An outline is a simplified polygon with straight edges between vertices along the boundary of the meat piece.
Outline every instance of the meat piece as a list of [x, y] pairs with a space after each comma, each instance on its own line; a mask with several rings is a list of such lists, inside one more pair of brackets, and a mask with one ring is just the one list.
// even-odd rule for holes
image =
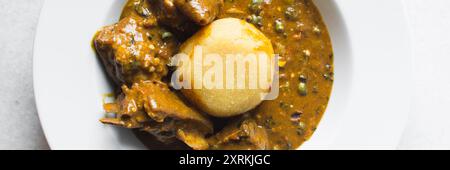
[[118, 23], [110, 26], [105, 27], [98, 32], [94, 38], [93, 44], [109, 75], [117, 85], [128, 84], [128, 85], [141, 80], [159, 80], [167, 74], [168, 70], [166, 65], [169, 61], [169, 58], [173, 56], [178, 46], [177, 40], [166, 30], [153, 24], [153, 27], [149, 28], [151, 19], [144, 19], [134, 16], [130, 16], [123, 19]]
[[171, 91], [166, 84], [156, 81], [143, 81], [133, 84], [131, 89], [126, 86], [122, 87], [123, 94], [119, 97], [115, 103], [110, 104], [106, 104], [107, 111], [116, 113], [116, 118], [109, 118], [101, 119], [101, 122], [120, 126], [128, 128], [139, 129], [150, 133], [156, 136], [160, 141], [164, 142], [171, 141], [176, 138], [184, 142], [194, 149], [206, 149], [210, 147], [206, 141], [205, 136], [213, 132], [213, 125], [206, 117], [184, 104], [178, 96]]
[[206, 25], [212, 22], [218, 16], [221, 9], [223, 5], [223, 0], [174, 0], [174, 3], [177, 8], [178, 9], [185, 15], [189, 18], [196, 23], [200, 25]]
[[159, 23], [166, 26], [171, 28], [178, 32], [180, 37], [185, 35], [187, 37], [191, 35], [196, 32], [199, 28], [199, 26], [191, 21], [188, 17], [182, 14], [176, 7], [173, 0], [148, 0], [151, 4], [152, 8], [157, 18]]
[[120, 18], [121, 19], [125, 18], [129, 16], [135, 15], [139, 17], [146, 18], [153, 18], [154, 16], [149, 5], [149, 3], [147, 3], [147, 0], [128, 0], [124, 7], [121, 15]]
[[105, 118], [101, 119], [101, 122], [107, 124], [115, 125], [133, 129], [138, 128], [143, 128], [145, 124], [151, 120], [145, 112], [141, 110], [138, 110], [137, 106], [135, 105], [136, 103], [128, 101], [128, 100], [124, 94], [122, 94], [116, 99], [117, 103], [110, 103], [104, 104], [104, 108], [105, 112], [110, 113], [116, 113], [116, 117], [114, 118]]
[[243, 149], [250, 149], [263, 150], [268, 149], [269, 145], [268, 137], [266, 130], [262, 127], [257, 125], [256, 121], [248, 115], [246, 115], [239, 119], [235, 121], [227, 126], [221, 131], [215, 135], [208, 139], [209, 142], [212, 149], [216, 148]]
[[188, 37], [197, 31], [200, 27], [208, 24], [212, 22], [218, 16], [221, 9], [223, 5], [223, 0], [149, 0], [152, 7], [152, 10], [155, 14], [159, 22], [164, 25], [172, 28], [179, 32], [180, 37], [184, 38]]
[[[134, 84], [131, 91], [127, 90], [132, 97], [135, 92], [138, 94], [134, 94], [134, 98], [137, 98], [143, 102], [145, 110], [149, 116], [153, 119], [158, 122], [162, 122], [166, 117], [171, 117], [179, 119], [192, 121], [200, 124], [203, 131], [212, 132], [212, 125], [210, 121], [204, 116], [193, 109], [185, 105], [181, 99], [169, 89], [167, 85], [163, 83], [155, 81], [145, 81], [143, 82]], [[124, 91], [126, 94], [128, 93]]]
[[178, 138], [182, 141], [183, 141], [190, 147], [196, 150], [205, 150], [209, 148], [209, 145], [207, 140], [206, 139], [204, 134], [198, 132], [200, 131], [191, 128], [194, 128], [192, 127], [190, 128], [182, 128], [178, 129], [177, 134]]
[[176, 25], [186, 21], [186, 18], [181, 15], [177, 9], [173, 1], [174, 0], [160, 0], [152, 1], [153, 0], [149, 1], [151, 2], [154, 8], [153, 8], [157, 13], [157, 17], [164, 22], [170, 23], [174, 23]]

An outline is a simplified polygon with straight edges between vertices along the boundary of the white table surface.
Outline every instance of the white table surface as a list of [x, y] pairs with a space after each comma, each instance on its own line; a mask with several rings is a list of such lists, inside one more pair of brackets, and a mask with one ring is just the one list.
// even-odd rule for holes
[[413, 99], [411, 107], [412, 112], [402, 140], [399, 145], [399, 149], [450, 149], [450, 52], [450, 0], [404, 0], [406, 4], [412, 30], [414, 47], [413, 66], [413, 73], [415, 81], [414, 86], [414, 90], [412, 93]]
[[[402, 139], [399, 144], [399, 149], [450, 149], [450, 109], [448, 109], [450, 102], [450, 21], [450, 0], [404, 0], [407, 8], [407, 14], [411, 23], [414, 54], [414, 89], [411, 93], [414, 98], [411, 107], [412, 111]], [[43, 0], [0, 0], [0, 113], [0, 149], [49, 149], [39, 122], [34, 101], [32, 79], [32, 49], [35, 30]]]

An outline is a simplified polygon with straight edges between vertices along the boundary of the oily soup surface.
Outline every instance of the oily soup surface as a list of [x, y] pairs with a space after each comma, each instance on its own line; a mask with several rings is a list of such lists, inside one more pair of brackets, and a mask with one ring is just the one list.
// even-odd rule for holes
[[[219, 14], [219, 18], [233, 17], [248, 21], [256, 26], [271, 40], [275, 53], [280, 55], [279, 61], [280, 71], [280, 95], [276, 100], [265, 101], [247, 116], [253, 117], [259, 127], [266, 129], [269, 140], [269, 149], [296, 149], [304, 142], [309, 139], [314, 132], [326, 108], [330, 95], [333, 83], [333, 55], [332, 46], [328, 32], [319, 12], [311, 0], [269, 0], [267, 5], [258, 0], [225, 0], [223, 8]], [[241, 143], [235, 142], [215, 146], [210, 149], [255, 149]], [[138, 0], [130, 0], [124, 10], [122, 16], [130, 15], [141, 12], [142, 5], [138, 7], [134, 6]], [[233, 123], [229, 120], [214, 120], [220, 124]]]

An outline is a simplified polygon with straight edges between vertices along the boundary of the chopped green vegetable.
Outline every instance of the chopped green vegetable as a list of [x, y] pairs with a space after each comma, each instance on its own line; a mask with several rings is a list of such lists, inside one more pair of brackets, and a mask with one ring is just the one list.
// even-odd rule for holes
[[307, 81], [307, 77], [306, 76], [302, 74], [302, 75], [299, 76], [299, 77], [300, 82], [302, 82], [306, 83]]
[[148, 33], [147, 34], [147, 38], [150, 40], [152, 40], [154, 36], [152, 34]]
[[306, 124], [303, 122], [299, 122], [298, 125], [298, 127], [302, 129], [306, 129]]
[[300, 82], [298, 86], [298, 91], [301, 96], [306, 96], [307, 94], [307, 86], [305, 82]]
[[327, 80], [333, 81], [334, 79], [334, 73], [332, 72], [328, 73], [326, 73], [322, 76]]
[[249, 5], [249, 7], [250, 11], [256, 14], [259, 14], [262, 10], [262, 8], [263, 0], [252, 0], [252, 1]]
[[277, 19], [276, 21], [275, 19], [275, 28], [276, 32], [281, 33], [283, 33], [285, 30], [284, 24], [282, 20], [281, 19]]
[[284, 102], [280, 102], [280, 107], [284, 110], [286, 110], [295, 107], [292, 105]]
[[303, 122], [299, 122], [298, 125], [297, 131], [296, 129], [297, 134], [301, 136], [305, 134], [306, 128], [306, 124]]
[[263, 2], [263, 0], [252, 0], [252, 4], [262, 4]]
[[299, 12], [294, 8], [292, 7], [288, 7], [287, 9], [286, 7], [285, 14], [286, 18], [290, 20], [296, 20], [298, 17]]
[[170, 32], [166, 32], [168, 31], [164, 32], [163, 32], [161, 36], [162, 39], [165, 40], [170, 38], [174, 35]]
[[248, 22], [257, 26], [262, 26], [262, 17], [260, 16], [255, 15], [253, 14], [254, 15], [249, 16], [247, 20], [248, 20]]

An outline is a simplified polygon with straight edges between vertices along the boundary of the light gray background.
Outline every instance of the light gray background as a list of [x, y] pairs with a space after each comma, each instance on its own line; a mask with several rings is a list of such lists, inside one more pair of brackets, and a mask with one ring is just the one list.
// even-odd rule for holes
[[[411, 24], [414, 49], [413, 63], [414, 89], [411, 93], [413, 98], [410, 118], [402, 139], [399, 145], [398, 149], [450, 149], [450, 31], [450, 0], [404, 0], [407, 8], [407, 14]], [[32, 79], [32, 53], [35, 30], [43, 0], [0, 0], [0, 149], [49, 149], [42, 131], [38, 118], [34, 101]]]
[[42, 131], [38, 118], [34, 100], [32, 78], [32, 53], [36, 24], [38, 23], [39, 13], [44, 0], [0, 0], [0, 149], [49, 149]]

